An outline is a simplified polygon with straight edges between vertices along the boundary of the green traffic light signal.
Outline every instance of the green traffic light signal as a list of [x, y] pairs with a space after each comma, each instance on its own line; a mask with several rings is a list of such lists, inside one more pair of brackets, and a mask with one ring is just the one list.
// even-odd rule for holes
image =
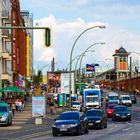
[[45, 31], [45, 43], [46, 47], [50, 47], [51, 45], [51, 29], [50, 28], [46, 28]]

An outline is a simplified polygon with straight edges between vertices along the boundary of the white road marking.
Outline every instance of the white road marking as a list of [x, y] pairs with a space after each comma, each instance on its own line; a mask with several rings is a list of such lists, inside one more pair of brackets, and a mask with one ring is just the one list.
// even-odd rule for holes
[[122, 131], [127, 131], [133, 128], [131, 127], [126, 128], [122, 129]]

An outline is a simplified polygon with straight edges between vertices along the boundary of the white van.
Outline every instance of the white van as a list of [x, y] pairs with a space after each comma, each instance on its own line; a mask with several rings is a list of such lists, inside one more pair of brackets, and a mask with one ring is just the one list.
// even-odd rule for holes
[[118, 102], [119, 105], [120, 102], [118, 93], [114, 92], [109, 92], [108, 95], [108, 102]]
[[132, 106], [132, 101], [130, 95], [120, 95], [120, 104], [128, 106]]

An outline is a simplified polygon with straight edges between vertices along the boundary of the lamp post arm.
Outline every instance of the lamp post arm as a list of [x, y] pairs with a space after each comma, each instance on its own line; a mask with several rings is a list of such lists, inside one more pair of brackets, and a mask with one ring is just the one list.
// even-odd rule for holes
[[103, 26], [99, 25], [101, 26], [97, 25], [99, 26], [93, 26], [89, 28], [88, 28], [81, 33], [76, 39], [72, 47], [70, 54], [70, 66], [69, 70], [70, 74], [69, 83], [69, 110], [71, 110], [71, 91], [72, 93], [71, 88], [71, 78], [72, 64], [72, 54], [76, 43], [83, 34], [89, 30], [90, 30], [94, 28], [99, 28], [97, 27], [101, 28], [105, 28], [105, 26], [101, 25]]

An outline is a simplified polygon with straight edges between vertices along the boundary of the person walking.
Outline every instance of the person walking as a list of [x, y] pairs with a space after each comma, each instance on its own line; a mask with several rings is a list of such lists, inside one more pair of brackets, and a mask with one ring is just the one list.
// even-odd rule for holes
[[50, 110], [51, 114], [52, 116], [53, 114], [54, 108], [54, 104], [52, 100], [50, 100], [49, 105]]
[[15, 114], [16, 107], [15, 103], [12, 103], [11, 107], [12, 109], [13, 117]]

